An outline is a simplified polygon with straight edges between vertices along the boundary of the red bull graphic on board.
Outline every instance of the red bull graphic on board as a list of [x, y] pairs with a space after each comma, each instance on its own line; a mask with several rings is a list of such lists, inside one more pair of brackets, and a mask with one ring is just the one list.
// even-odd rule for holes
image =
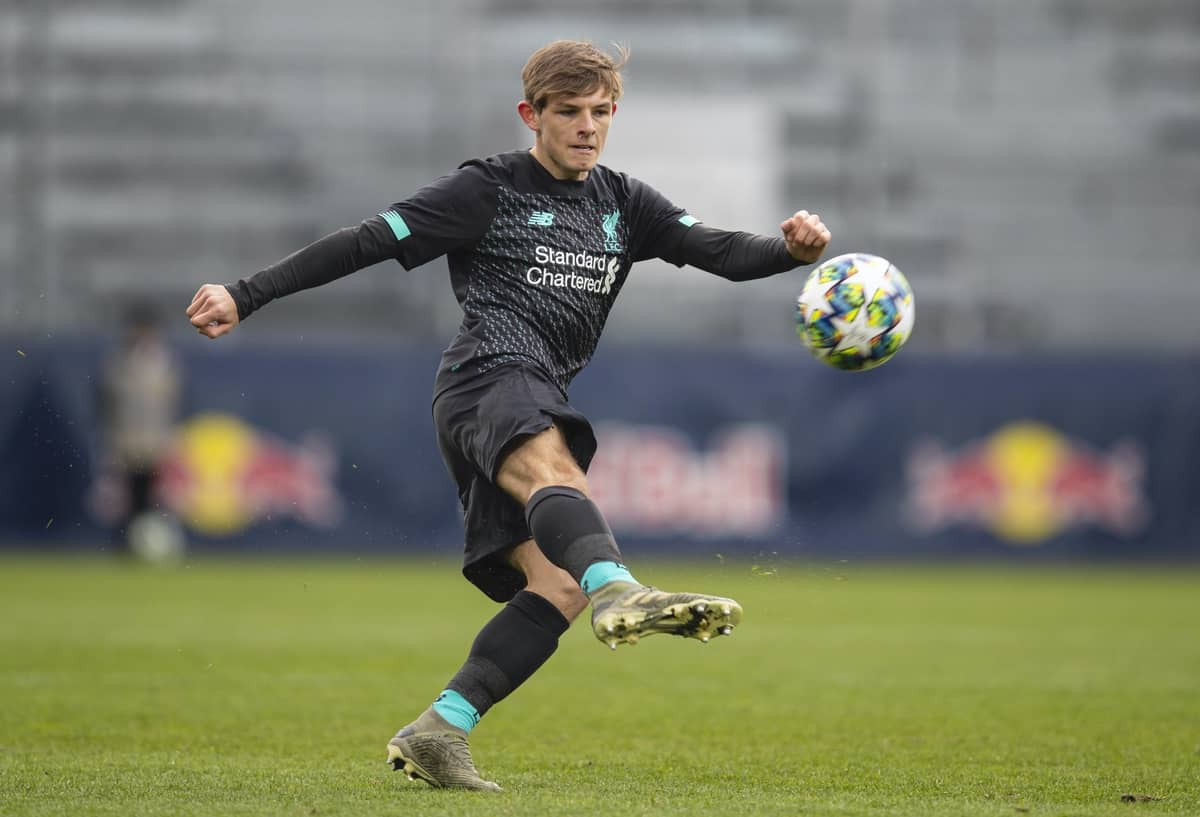
[[978, 526], [1015, 545], [1035, 545], [1071, 528], [1090, 526], [1116, 535], [1131, 536], [1143, 530], [1151, 513], [1144, 494], [1145, 455], [1139, 446], [1129, 441], [1118, 443], [1110, 451], [1099, 451], [1044, 424], [1028, 421], [1006, 425], [988, 436], [952, 451], [933, 439], [922, 441], [909, 457], [907, 514], [914, 530], [933, 533], [957, 525]]
[[786, 519], [787, 441], [778, 429], [764, 424], [742, 424], [723, 429], [712, 437], [707, 451], [697, 449], [685, 435], [666, 426], [639, 426], [610, 421], [596, 427], [599, 449], [587, 475], [593, 495], [614, 530], [650, 535], [685, 533], [701, 536], [740, 535], [765, 536]]
[[332, 527], [341, 520], [342, 502], [334, 483], [336, 460], [332, 446], [317, 436], [295, 445], [258, 429], [231, 414], [209, 413], [191, 418], [178, 429], [173, 447], [161, 465], [157, 489], [160, 499], [191, 529], [210, 536], [235, 534], [262, 520], [294, 519], [315, 527]]

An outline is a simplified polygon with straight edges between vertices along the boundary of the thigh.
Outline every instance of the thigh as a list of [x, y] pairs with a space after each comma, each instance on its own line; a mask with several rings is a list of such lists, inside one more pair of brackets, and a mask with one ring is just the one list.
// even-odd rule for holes
[[556, 424], [540, 432], [522, 439], [504, 456], [498, 470], [496, 483], [507, 493], [524, 506], [532, 495], [542, 488], [554, 485], [560, 485], [572, 487], [587, 495], [589, 491], [586, 476], [570, 450], [562, 429]]
[[509, 365], [486, 372], [441, 393], [434, 402], [433, 412], [439, 443], [444, 457], [449, 453], [486, 479], [494, 481], [501, 459], [516, 441], [545, 430], [553, 425], [554, 417], [546, 408], [544, 396], [532, 392], [521, 367]]
[[[539, 474], [545, 479], [546, 469], [537, 463], [555, 462], [566, 484], [576, 486], [595, 452], [595, 437], [585, 417], [568, 405], [560, 391], [535, 371], [514, 364], [484, 372], [441, 392], [434, 401], [433, 412], [441, 455], [455, 483], [464, 512], [465, 540], [464, 576], [492, 598], [504, 602], [525, 586], [526, 576], [506, 558], [511, 548], [531, 538], [523, 509]], [[518, 478], [502, 489], [498, 476], [502, 464], [511, 459]]]
[[584, 474], [597, 448], [594, 433], [586, 418], [567, 403], [562, 393], [536, 370], [520, 365], [506, 365], [482, 374], [438, 396], [433, 406], [439, 445], [463, 496], [467, 480], [477, 475], [494, 483], [523, 507], [536, 488], [548, 484], [567, 484], [584, 491], [586, 484]]

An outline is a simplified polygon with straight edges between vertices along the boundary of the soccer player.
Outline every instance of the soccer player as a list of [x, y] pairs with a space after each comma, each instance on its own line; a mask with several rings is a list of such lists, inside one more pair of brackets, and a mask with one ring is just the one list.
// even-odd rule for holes
[[587, 419], [567, 402], [567, 386], [592, 356], [611, 307], [635, 261], [652, 258], [695, 267], [737, 282], [763, 278], [818, 260], [831, 236], [818, 216], [802, 210], [782, 221], [780, 239], [707, 227], [646, 184], [598, 164], [622, 89], [619, 62], [585, 41], [555, 41], [533, 53], [523, 71], [524, 97], [516, 111], [533, 134], [533, 147], [470, 161], [354, 227], [343, 228], [236, 284], [200, 286], [186, 313], [200, 334], [218, 339], [275, 298], [328, 282], [389, 258], [411, 269], [446, 254], [453, 289], [465, 315], [458, 334], [441, 358], [432, 399], [438, 444], [465, 511], [464, 576], [504, 607], [479, 631], [464, 663], [431, 705], [387, 744], [392, 767], [436, 786], [498, 791], [499, 786], [480, 777], [469, 752], [467, 735], [489, 709], [521, 685], [551, 656], [571, 622], [591, 603], [593, 634], [612, 648], [658, 632], [707, 640], [731, 633], [743, 615], [738, 602], [714, 595], [664, 592], [639, 584], [626, 566], [605, 518], [590, 498], [586, 472], [597, 445]]
[[154, 558], [147, 549], [146, 532], [161, 527], [171, 528], [171, 523], [162, 521], [155, 490], [160, 464], [171, 443], [178, 418], [184, 383], [183, 371], [162, 330], [162, 316], [150, 304], [138, 303], [128, 309], [122, 322], [126, 334], [119, 346], [105, 360], [98, 395], [104, 442], [114, 473], [119, 475], [125, 501], [112, 503], [117, 518], [114, 531], [115, 543], [122, 552], [132, 556]]

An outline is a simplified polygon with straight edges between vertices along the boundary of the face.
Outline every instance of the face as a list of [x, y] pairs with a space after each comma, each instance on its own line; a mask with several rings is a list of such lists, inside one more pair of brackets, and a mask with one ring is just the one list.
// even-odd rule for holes
[[597, 163], [604, 146], [611, 120], [616, 108], [609, 90], [598, 89], [591, 94], [571, 97], [563, 96], [552, 97], [539, 113], [526, 101], [519, 103], [518, 110], [524, 122], [536, 134], [533, 155], [556, 179], [583, 181]]

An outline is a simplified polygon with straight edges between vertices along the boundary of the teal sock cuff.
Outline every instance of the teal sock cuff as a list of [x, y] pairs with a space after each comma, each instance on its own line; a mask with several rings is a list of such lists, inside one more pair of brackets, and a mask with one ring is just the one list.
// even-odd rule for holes
[[458, 692], [447, 689], [442, 692], [433, 703], [433, 708], [440, 716], [453, 725], [469, 733], [479, 721], [481, 717], [475, 707]]
[[581, 580], [581, 588], [586, 595], [590, 595], [608, 583], [615, 581], [637, 583], [635, 579], [624, 565], [613, 561], [603, 561], [594, 563], [587, 568]]

